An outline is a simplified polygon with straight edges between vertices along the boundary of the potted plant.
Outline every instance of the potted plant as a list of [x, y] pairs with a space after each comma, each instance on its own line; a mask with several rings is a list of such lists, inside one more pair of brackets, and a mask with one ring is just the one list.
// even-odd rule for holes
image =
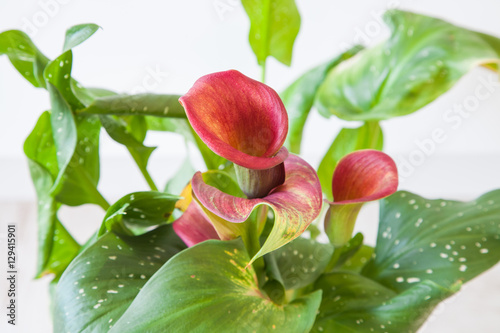
[[[43, 112], [23, 145], [38, 198], [38, 222], [39, 244], [38, 276], [53, 275], [52, 290], [54, 332], [416, 332], [437, 304], [459, 291], [462, 285], [496, 264], [500, 258], [500, 190], [489, 192], [470, 202], [433, 200], [405, 191], [398, 191], [398, 170], [392, 158], [383, 152], [383, 132], [379, 122], [416, 112], [447, 91], [475, 65], [498, 71], [500, 39], [460, 27], [439, 19], [399, 10], [390, 10], [383, 16], [392, 33], [388, 39], [373, 47], [355, 46], [303, 74], [280, 94], [265, 83], [267, 58], [272, 57], [288, 66], [291, 61], [293, 45], [300, 26], [300, 16], [294, 1], [262, 3], [242, 0], [251, 23], [249, 42], [263, 71], [259, 82], [234, 69], [204, 75], [183, 95], [145, 93], [125, 96], [106, 89], [85, 87], [72, 76], [73, 49], [100, 29], [96, 24], [80, 24], [67, 29], [62, 53], [54, 59], [47, 58], [23, 31], [13, 30], [0, 33], [0, 51], [31, 84], [48, 91], [52, 110]], [[102, 128], [116, 142], [127, 148], [151, 189], [127, 194], [110, 204], [97, 189], [99, 178], [99, 136]], [[148, 130], [177, 132], [198, 149], [207, 167], [204, 172], [196, 170], [187, 161], [164, 188], [158, 187], [147, 171], [148, 160], [154, 148], [143, 144]], [[299, 156], [305, 123], [313, 108], [324, 116], [363, 123], [340, 131], [316, 169]], [[100, 227], [83, 245], [76, 242], [56, 213], [62, 205], [75, 206], [94, 203], [107, 211]], [[360, 210], [365, 202], [380, 200], [380, 213], [376, 246], [364, 245], [362, 233], [352, 234]]]

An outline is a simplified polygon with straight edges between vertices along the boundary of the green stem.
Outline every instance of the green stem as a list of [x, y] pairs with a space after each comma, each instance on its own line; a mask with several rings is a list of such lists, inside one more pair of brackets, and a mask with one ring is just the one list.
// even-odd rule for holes
[[368, 127], [368, 131], [370, 135], [368, 139], [368, 147], [376, 147], [378, 142], [380, 138], [379, 136], [380, 132], [378, 131], [379, 123], [378, 121], [369, 121], [365, 122]]
[[268, 59], [266, 59], [261, 63], [260, 67], [261, 65], [261, 82], [264, 83], [265, 83], [266, 77], [266, 60]]
[[[251, 223], [247, 231], [243, 240], [245, 244], [250, 258], [253, 258], [258, 251], [259, 251], [261, 247], [259, 238], [262, 230], [260, 226], [261, 222], [262, 224], [261, 217], [265, 211], [267, 217], [267, 206], [261, 206], [257, 208], [256, 216], [245, 223]], [[256, 273], [259, 284], [261, 287], [265, 282], [265, 265], [264, 258], [260, 257], [254, 261], [252, 265]]]
[[328, 273], [333, 270], [334, 267], [340, 257], [340, 248], [335, 247], [331, 258], [324, 271], [326, 273]]
[[140, 162], [140, 158], [137, 155], [134, 150], [130, 149], [128, 149], [136, 164], [140, 170], [145, 179], [149, 186], [152, 191], [158, 191], [158, 189], [150, 175], [145, 166]]

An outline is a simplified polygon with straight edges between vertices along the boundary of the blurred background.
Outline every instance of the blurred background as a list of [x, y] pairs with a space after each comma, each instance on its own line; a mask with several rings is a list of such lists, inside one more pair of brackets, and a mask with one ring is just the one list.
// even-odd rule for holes
[[[76, 24], [93, 22], [103, 28], [74, 51], [73, 76], [85, 86], [101, 87], [123, 93], [185, 93], [199, 76], [218, 71], [236, 69], [258, 80], [260, 70], [248, 43], [249, 22], [239, 0], [154, 1], [0, 0], [0, 30], [19, 29], [27, 32], [44, 54], [53, 59], [60, 54], [66, 28]], [[401, 178], [399, 187], [430, 198], [469, 200], [500, 186], [500, 86], [496, 74], [477, 68], [461, 79], [455, 87], [430, 105], [411, 115], [382, 122], [385, 136], [385, 151], [397, 161]], [[48, 94], [44, 90], [34, 88], [13, 68], [6, 57], [0, 57], [0, 243], [5, 240], [4, 225], [15, 222], [18, 226], [20, 275], [19, 290], [19, 325], [8, 330], [15, 332], [51, 332], [47, 278], [34, 281], [36, 254], [36, 198], [22, 148], [24, 140], [32, 129], [41, 112], [49, 108]], [[388, 30], [381, 19], [382, 12], [393, 7], [438, 17], [467, 28], [500, 37], [500, 2], [493, 0], [460, 1], [444, 0], [374, 0], [338, 1], [296, 0], [303, 21], [295, 44], [292, 66], [287, 68], [270, 57], [267, 68], [267, 84], [280, 92], [306, 70], [329, 59], [354, 44], [374, 45], [388, 37]], [[499, 265], [465, 286], [458, 296], [440, 305], [419, 333], [448, 332], [497, 332], [500, 314], [500, 268]], [[99, 190], [110, 203], [131, 191], [148, 190], [147, 185], [125, 148], [112, 141], [103, 130], [101, 137], [101, 177]], [[156, 183], [162, 187], [180, 165], [185, 154], [183, 140], [173, 133], [149, 133], [145, 144], [159, 147], [150, 158], [149, 169]], [[304, 159], [316, 167], [341, 127], [358, 125], [333, 118], [325, 119], [314, 112], [306, 125], [302, 150]], [[87, 206], [61, 209], [59, 216], [78, 241], [85, 241], [100, 223], [104, 213], [99, 207]], [[486, 87], [491, 93], [455, 122], [446, 121], [446, 115], [464, 105], [478, 86]], [[367, 233], [368, 242], [374, 243], [376, 233], [377, 205], [370, 205], [362, 212], [357, 229]], [[4, 279], [0, 277], [1, 309], [6, 301]], [[436, 128], [444, 133], [442, 142], [430, 141]], [[3, 318], [0, 322], [0, 331], [4, 332], [5, 323]], [[6, 257], [3, 245], [0, 260]], [[195, 163], [202, 165], [200, 157]]]

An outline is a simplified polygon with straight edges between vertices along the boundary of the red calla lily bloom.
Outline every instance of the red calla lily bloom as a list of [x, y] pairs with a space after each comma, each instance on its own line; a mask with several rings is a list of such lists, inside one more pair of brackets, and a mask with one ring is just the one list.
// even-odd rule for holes
[[215, 228], [221, 240], [233, 239], [241, 235], [245, 229], [244, 223], [249, 217], [251, 213], [257, 206], [266, 205], [274, 210], [275, 218], [274, 226], [266, 241], [251, 261], [288, 243], [304, 232], [312, 221], [319, 215], [322, 204], [322, 193], [318, 176], [312, 167], [298, 156], [290, 155], [284, 162], [286, 171], [285, 180], [283, 184], [275, 188], [264, 198], [249, 199], [237, 197], [227, 194], [205, 183], [200, 172], [196, 173], [192, 180], [194, 199], [198, 201]]
[[397, 167], [391, 157], [381, 151], [373, 150], [360, 150], [349, 154], [340, 160], [334, 172], [332, 182], [333, 202], [326, 201], [330, 206], [325, 219], [325, 230], [332, 243], [337, 246], [343, 246], [351, 237], [357, 216], [363, 204], [370, 201], [379, 200], [392, 194], [397, 190], [398, 180]]
[[283, 162], [289, 153], [283, 146], [288, 130], [288, 119], [286, 110], [278, 94], [270, 87], [246, 76], [235, 70], [231, 70], [207, 75], [197, 80], [191, 89], [178, 100], [185, 108], [187, 117], [192, 127], [209, 148], [217, 154], [245, 168], [259, 170], [271, 168]]

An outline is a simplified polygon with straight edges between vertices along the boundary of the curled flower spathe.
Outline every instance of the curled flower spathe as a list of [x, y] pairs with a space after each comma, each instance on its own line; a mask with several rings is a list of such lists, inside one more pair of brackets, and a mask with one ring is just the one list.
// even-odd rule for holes
[[334, 172], [332, 182], [333, 202], [326, 201], [330, 206], [325, 217], [325, 230], [333, 245], [338, 246], [342, 246], [350, 239], [358, 213], [364, 203], [370, 201], [379, 200], [392, 194], [397, 190], [398, 182], [398, 178], [397, 167], [391, 157], [381, 151], [373, 150], [360, 150], [349, 154], [340, 160]]
[[252, 259], [252, 261], [284, 245], [297, 237], [304, 232], [312, 221], [319, 215], [322, 204], [322, 193], [318, 177], [313, 168], [298, 156], [290, 155], [284, 162], [286, 173], [284, 183], [272, 190], [270, 194], [262, 198], [248, 199], [229, 195], [205, 183], [200, 172], [196, 173], [192, 180], [194, 198], [198, 201], [215, 228], [221, 240], [236, 238], [244, 232], [244, 223], [256, 207], [260, 205], [267, 205], [274, 211], [275, 219], [273, 228], [266, 241]]
[[235, 70], [230, 70], [206, 75], [197, 80], [191, 89], [183, 96], [179, 100], [185, 109], [187, 116], [192, 127], [209, 148], [217, 154], [243, 167], [257, 170], [268, 169], [282, 163], [288, 155], [286, 148], [282, 147], [288, 131], [288, 119], [286, 110], [278, 94], [271, 88], [242, 74]]

